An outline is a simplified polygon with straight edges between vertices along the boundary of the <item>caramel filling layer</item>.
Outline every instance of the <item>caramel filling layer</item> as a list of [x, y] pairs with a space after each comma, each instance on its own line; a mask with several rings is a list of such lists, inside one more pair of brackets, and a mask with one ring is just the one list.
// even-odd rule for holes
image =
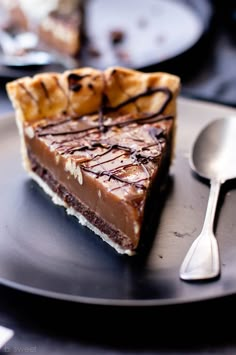
[[[156, 119], [154, 115], [133, 115], [116, 117], [109, 114], [102, 117], [102, 123], [100, 115], [91, 115], [73, 119], [66, 117], [51, 122], [46, 120], [35, 126], [25, 126], [25, 136], [26, 144], [33, 167], [35, 161], [33, 157], [37, 157], [37, 166], [47, 171], [53, 181], [66, 188], [66, 192], [80, 203], [86, 211], [91, 211], [99, 219], [106, 222], [110, 227], [114, 239], [114, 230], [120, 236], [126, 236], [127, 242], [131, 249], [135, 249], [139, 241], [146, 199], [154, 182], [161, 173], [163, 164], [169, 167], [170, 154], [172, 147], [166, 142], [171, 140], [172, 119], [163, 117]], [[117, 237], [120, 241], [123, 237]]]

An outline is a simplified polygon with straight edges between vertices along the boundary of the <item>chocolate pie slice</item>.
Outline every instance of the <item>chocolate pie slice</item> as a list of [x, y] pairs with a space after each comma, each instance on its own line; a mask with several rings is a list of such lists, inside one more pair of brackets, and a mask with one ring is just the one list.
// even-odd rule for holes
[[4, 11], [7, 22], [6, 26], [13, 32], [31, 31], [37, 34], [41, 45], [45, 46], [48, 49], [53, 49], [61, 53], [74, 57], [80, 52], [82, 39], [84, 35], [84, 0], [58, 0], [54, 1], [50, 0], [0, 0], [0, 8]]
[[[18, 79], [7, 84], [7, 91], [15, 109], [17, 125], [19, 129], [24, 167], [32, 178], [51, 196], [54, 203], [64, 206], [68, 214], [77, 217], [80, 223], [87, 226], [120, 253], [134, 254], [139, 244], [148, 201], [152, 201], [153, 190], [160, 189], [166, 180], [173, 155], [176, 121], [176, 100], [181, 83], [178, 77], [167, 73], [147, 73], [114, 66], [102, 72], [91, 68], [83, 68], [62, 73], [49, 73]], [[158, 205], [158, 200], [154, 199], [153, 204]]]

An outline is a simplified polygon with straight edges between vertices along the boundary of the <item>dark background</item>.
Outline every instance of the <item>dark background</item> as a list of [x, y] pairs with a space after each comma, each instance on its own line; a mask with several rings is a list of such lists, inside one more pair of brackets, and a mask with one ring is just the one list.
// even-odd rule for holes
[[[0, 285], [0, 323], [15, 330], [15, 336], [0, 353], [22, 353], [51, 354], [107, 354], [111, 355], [126, 354], [236, 354], [236, 332], [235, 328], [236, 310], [236, 296], [230, 296], [219, 299], [191, 304], [174, 306], [136, 308], [96, 306], [88, 305], [71, 304], [61, 301], [52, 301], [42, 297], [25, 294]], [[182, 90], [181, 95], [236, 106], [236, 1], [211, 1], [212, 7], [212, 12], [207, 30], [200, 42], [183, 56], [172, 61], [150, 69], [168, 70], [181, 76], [182, 80]], [[0, 97], [1, 113], [11, 110], [11, 106], [3, 88]], [[1, 77], [2, 88], [8, 79]]]
[[196, 52], [193, 53], [192, 58], [189, 62], [190, 70], [186, 76], [182, 69], [183, 83], [183, 95], [191, 95], [203, 99], [220, 102], [234, 106], [236, 105], [236, 72], [235, 68], [236, 52], [236, 1], [232, 0], [220, 1], [222, 0], [213, 0], [209, 3], [212, 5], [212, 14], [210, 22], [209, 29], [206, 33]]
[[[209, 101], [213, 101], [233, 106], [236, 106], [236, 69], [235, 65], [236, 59], [236, 0], [212, 0], [207, 2], [200, 0], [196, 2], [185, 0], [185, 3], [190, 4], [199, 14], [202, 18], [205, 28], [203, 35], [199, 41], [185, 53], [167, 62], [152, 67], [151, 69], [157, 69], [169, 71], [180, 76], [182, 80], [182, 95]], [[207, 3], [209, 4], [209, 8], [203, 7]]]

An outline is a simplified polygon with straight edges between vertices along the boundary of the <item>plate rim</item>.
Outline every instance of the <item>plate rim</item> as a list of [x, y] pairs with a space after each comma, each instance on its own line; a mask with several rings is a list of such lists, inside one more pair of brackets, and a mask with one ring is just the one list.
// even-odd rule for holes
[[125, 299], [120, 299], [94, 298], [83, 296], [76, 296], [44, 290], [40, 288], [36, 288], [29, 286], [25, 286], [13, 281], [10, 281], [0, 277], [0, 285], [2, 285], [20, 292], [25, 293], [29, 295], [39, 296], [48, 299], [66, 302], [69, 302], [75, 304], [83, 304], [96, 306], [117, 307], [130, 307], [134, 308], [139, 307], [139, 308], [144, 307], [162, 307], [183, 305], [200, 303], [206, 301], [216, 300], [231, 296], [236, 294], [236, 290], [233, 292], [224, 292], [221, 296], [221, 294], [209, 296], [198, 297], [192, 298], [188, 300], [184, 299], [180, 299], [178, 300], [169, 298], [165, 299], [135, 299], [131, 300]]

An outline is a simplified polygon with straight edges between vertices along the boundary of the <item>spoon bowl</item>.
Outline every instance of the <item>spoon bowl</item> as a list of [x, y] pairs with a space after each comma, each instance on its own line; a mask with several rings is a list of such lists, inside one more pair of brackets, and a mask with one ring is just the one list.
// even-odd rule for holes
[[180, 278], [189, 281], [217, 278], [220, 274], [220, 260], [218, 244], [214, 234], [213, 228], [216, 209], [221, 186], [225, 182], [236, 177], [236, 159], [235, 155], [236, 147], [236, 117], [231, 117], [223, 118], [214, 120], [201, 131], [194, 143], [190, 160], [190, 166], [195, 173], [203, 178], [208, 179], [211, 185], [209, 199], [205, 218], [202, 230], [200, 234], [195, 240], [188, 251], [180, 268]]
[[212, 122], [201, 131], [195, 142], [190, 159], [190, 167], [200, 176], [209, 180], [215, 179], [222, 182], [236, 177], [236, 159], [235, 155], [236, 147], [236, 117], [230, 117], [226, 118], [218, 119]]

